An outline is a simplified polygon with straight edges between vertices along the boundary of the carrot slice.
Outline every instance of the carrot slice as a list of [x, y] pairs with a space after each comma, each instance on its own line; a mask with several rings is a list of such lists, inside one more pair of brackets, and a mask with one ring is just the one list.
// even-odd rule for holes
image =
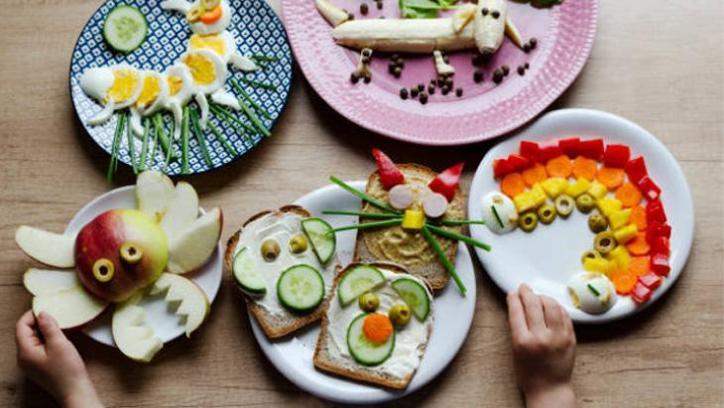
[[561, 155], [557, 157], [548, 161], [546, 165], [546, 169], [548, 174], [552, 177], [557, 177], [568, 178], [572, 173], [573, 165], [569, 157], [565, 155]]
[[650, 268], [650, 256], [635, 256], [630, 258], [629, 264], [628, 271], [635, 276], [642, 276], [649, 272]]
[[221, 18], [222, 14], [222, 10], [221, 5], [218, 5], [218, 6], [211, 10], [203, 14], [200, 18], [201, 21], [205, 24], [212, 24], [219, 20]]
[[538, 163], [536, 163], [533, 167], [526, 169], [522, 174], [524, 181], [530, 188], [537, 183], [544, 181], [547, 177], [547, 173], [544, 166]]
[[525, 191], [526, 186], [523, 178], [520, 173], [511, 173], [506, 175], [501, 182], [501, 188], [502, 192], [512, 198], [521, 193]]
[[642, 197], [641, 193], [636, 186], [629, 182], [626, 182], [617, 189], [615, 193], [615, 197], [622, 202], [623, 207], [630, 208], [636, 206], [640, 203]]
[[610, 190], [613, 190], [619, 187], [623, 184], [624, 180], [625, 173], [623, 169], [606, 167], [604, 166], [597, 171], [596, 179]]
[[646, 237], [646, 233], [642, 231], [642, 232], [637, 233], [635, 238], [625, 245], [631, 254], [636, 255], [646, 255], [650, 252], [650, 247], [647, 241]]
[[597, 163], [595, 160], [582, 156], [578, 156], [573, 162], [573, 167], [572, 171], [575, 178], [582, 178], [593, 182], [597, 172]]
[[363, 332], [368, 339], [375, 343], [383, 343], [393, 334], [393, 326], [389, 318], [385, 315], [378, 313], [373, 313], [365, 317], [363, 323]]
[[631, 209], [631, 213], [630, 215], [629, 222], [635, 225], [639, 231], [645, 231], [647, 227], [647, 219], [646, 210], [642, 205], [637, 205]]
[[614, 273], [612, 280], [617, 292], [618, 293], [623, 295], [628, 294], [632, 291], [637, 281], [637, 275], [629, 271], [621, 270]]

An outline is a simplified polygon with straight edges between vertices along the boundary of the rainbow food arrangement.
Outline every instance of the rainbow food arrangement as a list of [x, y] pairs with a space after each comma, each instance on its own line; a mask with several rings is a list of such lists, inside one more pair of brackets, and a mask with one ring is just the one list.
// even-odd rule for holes
[[[148, 159], [155, 160], [156, 152], [161, 149], [165, 157], [165, 165], [180, 158], [183, 173], [189, 172], [189, 137], [195, 137], [207, 164], [211, 165], [205, 133], [208, 129], [230, 154], [237, 155], [223, 135], [208, 119], [211, 113], [237, 130], [244, 137], [256, 134], [269, 136], [270, 132], [259, 119], [259, 114], [269, 119], [269, 114], [254, 101], [237, 80], [231, 79], [231, 86], [241, 97], [234, 95], [225, 88], [229, 74], [227, 66], [231, 65], [244, 72], [252, 72], [263, 68], [277, 59], [261, 55], [243, 56], [237, 50], [237, 40], [227, 29], [231, 21], [233, 11], [226, 0], [198, 0], [192, 3], [182, 0], [168, 0], [161, 3], [163, 9], [183, 13], [192, 33], [186, 43], [186, 50], [177, 61], [162, 72], [139, 68], [126, 63], [90, 68], [84, 71], [80, 78], [80, 86], [83, 92], [100, 104], [103, 108], [87, 122], [91, 125], [102, 124], [109, 120], [115, 111], [127, 109], [129, 113], [119, 117], [113, 141], [111, 164], [108, 171], [109, 179], [116, 169], [119, 144], [126, 135], [134, 171], [142, 171], [148, 164]], [[142, 43], [147, 32], [147, 24], [144, 16], [135, 7], [123, 5], [115, 8], [107, 15], [103, 30], [106, 41], [112, 48], [125, 53], [131, 52]], [[274, 90], [274, 86], [241, 77], [243, 84]], [[161, 114], [165, 111], [171, 112], [170, 132]], [[236, 117], [231, 111], [240, 111], [246, 118], [246, 122]], [[141, 148], [137, 153], [134, 137], [141, 139]], [[198, 108], [189, 105], [192, 99]]]
[[76, 235], [58, 234], [27, 226], [18, 227], [15, 236], [16, 243], [27, 255], [44, 264], [56, 268], [75, 268], [75, 271], [30, 268], [25, 274], [23, 280], [25, 288], [33, 295], [32, 308], [35, 315], [44, 312], [54, 317], [62, 329], [78, 328], [91, 322], [112, 306], [112, 335], [116, 345], [123, 354], [137, 361], [149, 362], [164, 344], [155, 334], [154, 328], [146, 321], [144, 308], [138, 305], [145, 296], [162, 296], [178, 316], [187, 336], [199, 328], [209, 314], [210, 304], [205, 292], [187, 277], [202, 267], [210, 258], [217, 247], [222, 227], [222, 213], [219, 207], [199, 215], [198, 197], [193, 187], [182, 181], [175, 186], [169, 178], [159, 172], [147, 171], [139, 175], [135, 186], [137, 209], [115, 209], [104, 212], [85, 225]]
[[588, 216], [588, 227], [594, 235], [592, 248], [581, 255], [582, 272], [573, 274], [568, 283], [568, 291], [574, 306], [588, 313], [601, 314], [610, 309], [617, 300], [617, 295], [629, 296], [638, 304], [646, 303], [670, 272], [669, 262], [671, 229], [660, 197], [662, 191], [648, 173], [643, 156], [632, 157], [629, 146], [618, 144], [605, 144], [602, 139], [581, 140], [575, 136], [544, 145], [529, 141], [521, 141], [519, 152], [493, 161], [493, 176], [500, 181], [500, 192], [494, 190], [482, 198], [483, 219], [494, 234], [506, 234], [518, 228], [530, 234], [545, 225], [568, 217], [575, 209]]

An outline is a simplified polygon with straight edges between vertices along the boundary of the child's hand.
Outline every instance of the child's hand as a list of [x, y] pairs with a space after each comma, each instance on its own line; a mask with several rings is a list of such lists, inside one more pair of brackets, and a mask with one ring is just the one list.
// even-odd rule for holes
[[21, 317], [16, 326], [16, 336], [18, 365], [30, 378], [46, 390], [59, 402], [68, 407], [102, 407], [87, 373], [85, 365], [75, 347], [65, 336], [54, 319], [45, 313], [41, 313], [36, 320], [31, 310]]
[[565, 310], [554, 300], [545, 296], [537, 296], [527, 285], [521, 285], [518, 291], [510, 293], [507, 298], [509, 318], [511, 329], [515, 371], [518, 383], [524, 393], [528, 407], [575, 407], [575, 400], [571, 380], [571, 376], [574, 365], [576, 340], [571, 320]]

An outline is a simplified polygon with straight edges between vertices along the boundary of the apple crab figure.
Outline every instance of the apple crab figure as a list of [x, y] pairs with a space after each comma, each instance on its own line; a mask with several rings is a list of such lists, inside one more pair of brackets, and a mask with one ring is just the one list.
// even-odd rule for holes
[[16, 243], [27, 255], [42, 263], [54, 268], [75, 268], [75, 271], [30, 268], [24, 275], [24, 286], [33, 295], [32, 308], [35, 315], [44, 312], [54, 317], [62, 329], [78, 328], [92, 321], [113, 305], [112, 326], [113, 339], [121, 352], [134, 360], [148, 362], [164, 345], [146, 320], [144, 308], [138, 304], [146, 296], [165, 295], [165, 299], [182, 319], [186, 335], [190, 336], [204, 321], [210, 310], [209, 301], [203, 290], [183, 275], [199, 269], [211, 257], [217, 246], [222, 226], [222, 212], [217, 207], [199, 217], [198, 198], [194, 189], [188, 183], [180, 182], [175, 186], [169, 178], [159, 172], [149, 171], [139, 174], [136, 186], [138, 209], [115, 209], [104, 212], [84, 226], [77, 235], [57, 234], [26, 226], [18, 227], [15, 236]]

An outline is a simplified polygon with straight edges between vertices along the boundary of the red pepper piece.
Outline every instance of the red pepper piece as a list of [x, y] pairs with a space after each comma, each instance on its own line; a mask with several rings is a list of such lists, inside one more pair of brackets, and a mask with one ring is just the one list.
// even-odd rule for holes
[[648, 224], [646, 231], [646, 239], [649, 244], [653, 245], [655, 238], [664, 236], [662, 237], [671, 238], [671, 226], [667, 224], [658, 223]]
[[669, 256], [662, 254], [653, 254], [650, 261], [651, 265], [651, 270], [655, 273], [660, 276], [668, 276], [670, 272]]
[[576, 137], [571, 137], [573, 138], [568, 138], [559, 140], [559, 146], [563, 153], [567, 155], [569, 158], [573, 159], [577, 157], [580, 153], [580, 148], [581, 142], [580, 138]]
[[653, 239], [651, 246], [651, 252], [655, 254], [660, 254], [668, 256], [670, 255], [670, 245], [669, 238], [665, 236], [658, 236]]
[[508, 162], [507, 159], [497, 159], [493, 161], [493, 167], [494, 177], [500, 179], [504, 178], [508, 174], [514, 171], [512, 167]]
[[522, 171], [530, 167], [534, 163], [524, 156], [515, 154], [510, 154], [507, 160], [508, 166], [512, 167], [513, 171]]
[[539, 159], [541, 163], [546, 163], [550, 160], [563, 155], [563, 151], [561, 149], [558, 145], [551, 145], [549, 146], [541, 147], [539, 151]]
[[452, 201], [457, 190], [461, 174], [464, 166], [463, 161], [443, 171], [428, 184], [428, 187], [433, 191], [441, 194], [446, 197], [448, 202]]
[[644, 176], [638, 181], [637, 185], [642, 194], [650, 201], [656, 200], [659, 198], [661, 191], [660, 187], [648, 176]]
[[579, 148], [580, 154], [586, 157], [599, 161], [603, 158], [604, 152], [604, 143], [602, 139], [593, 139], [591, 140], [581, 141]]
[[538, 161], [539, 153], [539, 146], [536, 142], [528, 141], [520, 141], [520, 155], [528, 159], [532, 162]]
[[656, 289], [660, 286], [662, 282], [662, 278], [650, 270], [649, 272], [643, 275], [638, 277], [638, 281], [643, 285], [652, 291]]
[[650, 289], [644, 285], [638, 280], [631, 293], [632, 298], [637, 304], [641, 304], [646, 302], [650, 300], [652, 293], [651, 289]]
[[388, 190], [395, 186], [404, 182], [404, 175], [401, 171], [387, 155], [377, 148], [372, 148], [372, 154], [376, 161], [380, 179], [385, 189]]
[[625, 167], [625, 171], [629, 179], [633, 184], [638, 185], [639, 181], [644, 177], [648, 175], [648, 173], [644, 159], [641, 155], [628, 161]]
[[663, 205], [660, 200], [649, 201], [646, 207], [646, 216], [648, 224], [657, 223], [663, 224], [667, 222], [667, 218], [664, 209]]
[[629, 160], [630, 156], [630, 149], [628, 146], [620, 144], [610, 144], [606, 146], [603, 162], [608, 167], [620, 168], [624, 168]]

